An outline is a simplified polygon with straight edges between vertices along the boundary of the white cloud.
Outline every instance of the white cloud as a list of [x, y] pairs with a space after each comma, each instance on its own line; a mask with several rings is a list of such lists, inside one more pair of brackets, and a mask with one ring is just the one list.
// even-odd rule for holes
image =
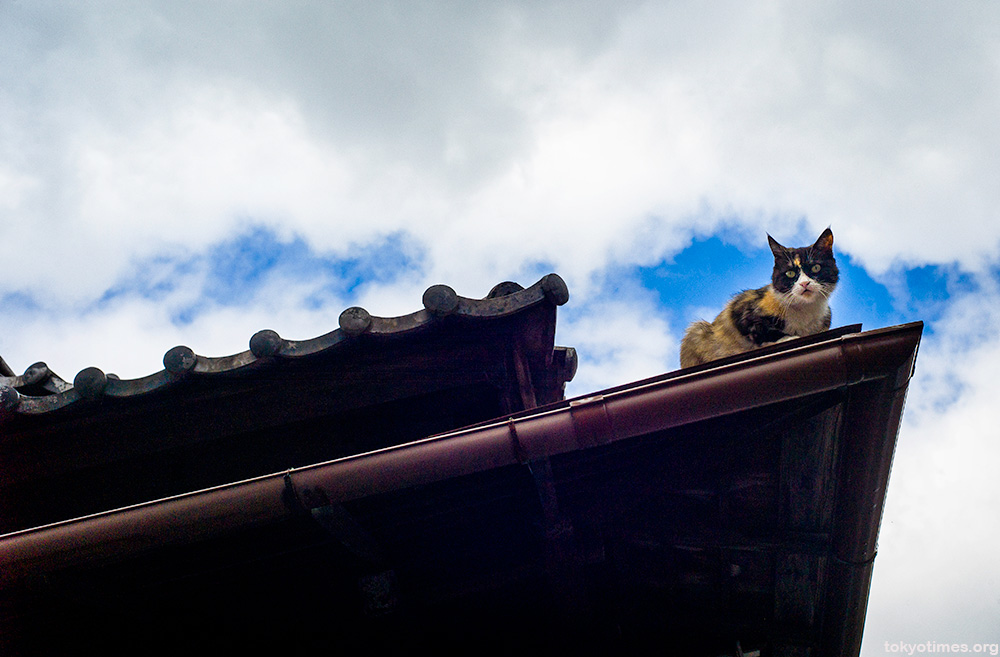
[[642, 379], [677, 368], [679, 343], [650, 295], [633, 290], [604, 290], [601, 296], [573, 309], [560, 310], [557, 343], [575, 347], [580, 359], [577, 375], [567, 387], [567, 396], [576, 396], [601, 389]]
[[[951, 262], [977, 268], [1000, 241], [1000, 224], [991, 216], [1000, 199], [989, 173], [997, 168], [997, 43], [968, 5], [911, 8], [851, 10], [816, 6], [732, 3], [710, 15], [682, 3], [611, 6], [593, 2], [573, 12], [561, 5], [456, 10], [449, 5], [356, 11], [312, 5], [231, 9], [149, 3], [140, 10], [86, 13], [56, 20], [63, 32], [45, 30], [53, 16], [42, 10], [10, 13], [35, 37], [10, 40], [46, 57], [15, 59], [30, 65], [30, 84], [7, 71], [3, 167], [18, 184], [0, 231], [16, 266], [29, 267], [25, 244], [40, 244], [77, 275], [58, 284], [43, 271], [26, 284], [78, 298], [100, 291], [132, 252], [216, 240], [245, 216], [303, 234], [322, 250], [403, 228], [428, 244], [437, 276], [499, 278], [531, 261], [549, 260], [582, 282], [612, 261], [655, 258], [680, 248], [692, 230], [710, 232], [717, 216], [789, 228], [805, 215], [813, 226], [835, 225], [840, 245], [876, 271], [894, 262]], [[650, 239], [638, 244], [633, 235], [651, 224]]]
[[[273, 329], [287, 339], [299, 340], [314, 338], [337, 328], [340, 313], [351, 304], [330, 287], [327, 276], [307, 281], [290, 277], [280, 270], [267, 277], [260, 286], [248, 291], [245, 298], [230, 304], [206, 302], [203, 295], [206, 273], [197, 269], [188, 276], [175, 278], [176, 287], [163, 294], [144, 296], [128, 290], [68, 319], [51, 312], [19, 312], [0, 343], [7, 361], [15, 370], [24, 370], [30, 363], [41, 360], [64, 379], [71, 380], [83, 367], [94, 366], [127, 379], [141, 377], [163, 369], [162, 356], [171, 347], [182, 344], [205, 356], [225, 356], [248, 350], [250, 337], [263, 328]], [[198, 304], [186, 322], [177, 321], [177, 316], [193, 305]], [[317, 296], [323, 301], [319, 304], [307, 304], [302, 300]]]

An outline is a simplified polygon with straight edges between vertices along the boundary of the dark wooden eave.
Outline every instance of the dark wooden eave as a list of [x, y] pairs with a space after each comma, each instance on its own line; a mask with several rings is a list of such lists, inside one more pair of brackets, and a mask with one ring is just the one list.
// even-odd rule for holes
[[[0, 570], [6, 594], [43, 606], [50, 596], [81, 589], [118, 612], [125, 599], [141, 634], [159, 627], [167, 616], [180, 632], [197, 630], [207, 615], [251, 645], [270, 640], [288, 645], [288, 628], [297, 628], [293, 640], [362, 653], [477, 652], [497, 648], [537, 654], [554, 648], [628, 652], [659, 645], [667, 654], [716, 655], [760, 648], [763, 655], [857, 656], [896, 436], [922, 330], [919, 323], [860, 333], [833, 332], [521, 413], [415, 442], [0, 537]], [[197, 602], [209, 590], [231, 608]], [[252, 597], [238, 585], [253, 580]], [[101, 611], [86, 618], [100, 627]]]

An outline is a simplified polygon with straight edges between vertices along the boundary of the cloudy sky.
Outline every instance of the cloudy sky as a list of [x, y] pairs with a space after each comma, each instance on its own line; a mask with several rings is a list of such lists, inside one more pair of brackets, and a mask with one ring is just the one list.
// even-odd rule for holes
[[921, 319], [928, 323], [897, 449], [869, 609], [864, 654], [884, 654], [884, 642], [1000, 642], [1000, 482], [1000, 430], [994, 414], [1000, 381], [1000, 5], [990, 2], [751, 1], [319, 2], [59, 2], [0, 0], [0, 354], [18, 373], [40, 359], [67, 380], [89, 365], [132, 379], [162, 369], [162, 354], [179, 343], [211, 357], [244, 351], [253, 332], [268, 327], [293, 340], [314, 337], [335, 328], [341, 310], [355, 304], [385, 317], [417, 311], [425, 287], [446, 282], [464, 296], [481, 297], [503, 279], [528, 285], [552, 270], [566, 279], [573, 298], [560, 312], [557, 342], [579, 349], [582, 365], [567, 394], [576, 395], [677, 368], [678, 340], [690, 320], [713, 316], [735, 290], [766, 284], [771, 266], [765, 231], [787, 245], [808, 244], [832, 225], [843, 275], [833, 299], [834, 324], [863, 323], [866, 329]]

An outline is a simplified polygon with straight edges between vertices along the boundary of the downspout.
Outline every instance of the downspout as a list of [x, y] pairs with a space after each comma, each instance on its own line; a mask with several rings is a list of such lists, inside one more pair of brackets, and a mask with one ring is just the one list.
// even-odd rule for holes
[[[824, 626], [824, 651], [820, 654], [835, 656], [860, 654], [870, 586], [877, 549], [877, 541], [897, 437], [909, 382], [913, 375], [916, 353], [915, 345], [909, 358], [893, 358], [877, 365], [886, 373], [880, 378], [854, 387], [848, 392], [858, 400], [848, 405], [850, 412], [841, 420], [844, 424], [836, 465], [838, 488], [833, 520], [833, 549], [828, 567], [832, 584], [826, 595]], [[845, 350], [845, 355], [854, 362], [871, 360], [879, 351], [870, 352], [851, 346]]]

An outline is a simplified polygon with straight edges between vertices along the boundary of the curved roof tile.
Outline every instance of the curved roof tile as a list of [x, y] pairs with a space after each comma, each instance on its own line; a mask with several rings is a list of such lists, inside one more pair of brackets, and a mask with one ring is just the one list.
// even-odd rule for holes
[[255, 370], [259, 364], [277, 359], [298, 359], [329, 352], [361, 336], [394, 337], [425, 330], [445, 317], [453, 316], [485, 320], [509, 316], [542, 303], [562, 305], [569, 300], [569, 292], [562, 278], [552, 272], [527, 289], [513, 282], [500, 283], [483, 299], [462, 298], [448, 285], [433, 285], [425, 291], [422, 299], [424, 308], [407, 315], [396, 317], [378, 317], [359, 307], [351, 307], [341, 312], [338, 329], [308, 340], [287, 340], [271, 329], [260, 330], [250, 338], [250, 350], [223, 357], [200, 356], [187, 346], [176, 346], [166, 352], [163, 359], [164, 369], [148, 376], [122, 380], [95, 367], [84, 368], [69, 384], [50, 371], [45, 363], [35, 363], [21, 376], [0, 376], [0, 420], [13, 414], [36, 415], [67, 407], [80, 401], [102, 397], [123, 398], [134, 397], [165, 389], [192, 374], [202, 376], [229, 375]]

